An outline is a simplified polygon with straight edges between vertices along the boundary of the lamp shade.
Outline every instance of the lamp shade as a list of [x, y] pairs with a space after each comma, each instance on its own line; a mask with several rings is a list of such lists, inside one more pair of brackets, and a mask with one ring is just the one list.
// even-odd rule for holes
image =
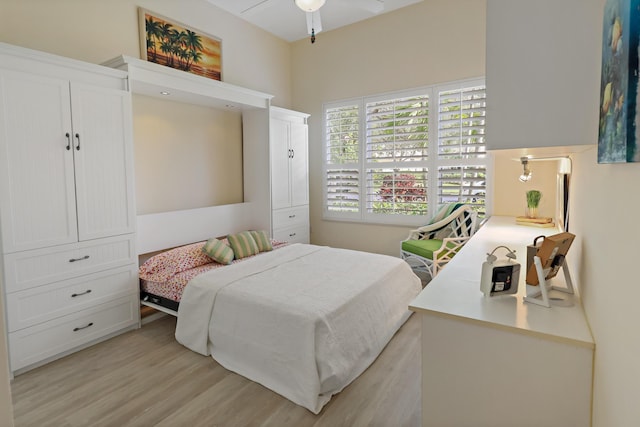
[[294, 3], [302, 10], [306, 12], [312, 12], [316, 11], [321, 8], [324, 4], [326, 0], [294, 0]]

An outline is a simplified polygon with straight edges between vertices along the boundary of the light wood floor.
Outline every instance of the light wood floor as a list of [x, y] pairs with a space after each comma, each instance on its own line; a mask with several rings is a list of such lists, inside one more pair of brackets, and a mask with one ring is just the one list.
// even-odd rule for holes
[[420, 316], [413, 315], [396, 335], [371, 367], [327, 404], [319, 415], [315, 415], [260, 385], [224, 369], [211, 358], [199, 355], [178, 344], [174, 338], [175, 318], [167, 317], [150, 323], [135, 331], [127, 333], [16, 377], [12, 383], [15, 427], [126, 426], [225, 426], [334, 427], [345, 426], [416, 427], [420, 425], [420, 386], [421, 376], [420, 353]]

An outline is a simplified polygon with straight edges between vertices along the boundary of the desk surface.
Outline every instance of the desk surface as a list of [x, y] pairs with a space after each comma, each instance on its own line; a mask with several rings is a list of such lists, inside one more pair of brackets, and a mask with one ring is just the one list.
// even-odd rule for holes
[[[526, 292], [532, 293], [539, 288], [525, 285], [526, 267], [526, 246], [533, 243], [535, 237], [541, 235], [551, 235], [559, 232], [554, 228], [541, 228], [516, 225], [514, 217], [491, 217], [453, 259], [425, 288], [410, 305], [410, 309], [419, 313], [425, 313], [477, 323], [487, 326], [535, 336], [545, 339], [570, 343], [592, 349], [595, 345], [578, 296], [562, 294], [564, 298], [569, 298], [573, 304], [569, 307], [553, 306], [549, 308], [523, 302]], [[482, 265], [490, 252], [499, 245], [504, 245], [516, 251], [517, 261], [521, 266], [518, 294], [487, 297], [480, 291], [480, 280]], [[559, 286], [564, 286], [564, 278], [561, 271], [550, 283]], [[506, 251], [500, 249], [495, 253], [500, 260], [505, 257]], [[571, 260], [571, 249], [567, 258]]]

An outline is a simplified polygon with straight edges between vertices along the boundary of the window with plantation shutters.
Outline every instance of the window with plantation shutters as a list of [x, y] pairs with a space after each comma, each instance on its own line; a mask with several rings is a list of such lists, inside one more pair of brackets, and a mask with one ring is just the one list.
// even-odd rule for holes
[[325, 203], [326, 211], [340, 215], [351, 214], [357, 214], [360, 210], [360, 132], [359, 104], [347, 104], [325, 109], [326, 156], [325, 161], [326, 170], [325, 179]]
[[371, 100], [365, 104], [366, 112], [366, 154], [365, 158], [367, 214], [378, 215], [427, 215], [428, 134], [429, 95], [417, 93], [408, 96]]
[[439, 204], [454, 202], [465, 203], [473, 205], [482, 217], [486, 214], [486, 188], [487, 176], [485, 134], [486, 94], [484, 83], [472, 85], [463, 83], [440, 89], [438, 93], [438, 146], [437, 199]]
[[325, 163], [324, 218], [413, 225], [425, 223], [441, 204], [455, 202], [472, 204], [481, 215], [486, 215], [487, 197], [487, 183], [490, 166], [485, 149], [485, 130], [486, 92], [483, 79], [457, 82], [387, 94], [325, 104], [324, 111]]

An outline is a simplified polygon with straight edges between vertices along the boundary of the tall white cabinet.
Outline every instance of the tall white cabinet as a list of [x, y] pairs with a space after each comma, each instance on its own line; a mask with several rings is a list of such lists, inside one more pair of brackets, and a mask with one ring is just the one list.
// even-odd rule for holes
[[597, 131], [601, 64], [600, 48], [602, 41], [602, 3], [598, 1], [570, 0], [540, 0], [534, 1], [488, 0], [486, 16], [486, 79], [488, 104], [486, 131], [488, 149], [535, 148], [593, 144]]
[[274, 239], [288, 241], [294, 243], [310, 243], [309, 212], [308, 144], [308, 114], [271, 106], [270, 113], [270, 154], [271, 188], [272, 226], [272, 235]]
[[135, 248], [135, 218], [130, 94], [127, 89], [126, 73], [0, 43], [0, 222], [3, 269], [2, 281], [6, 311], [11, 371], [19, 371], [120, 331], [138, 326], [137, 263]]

